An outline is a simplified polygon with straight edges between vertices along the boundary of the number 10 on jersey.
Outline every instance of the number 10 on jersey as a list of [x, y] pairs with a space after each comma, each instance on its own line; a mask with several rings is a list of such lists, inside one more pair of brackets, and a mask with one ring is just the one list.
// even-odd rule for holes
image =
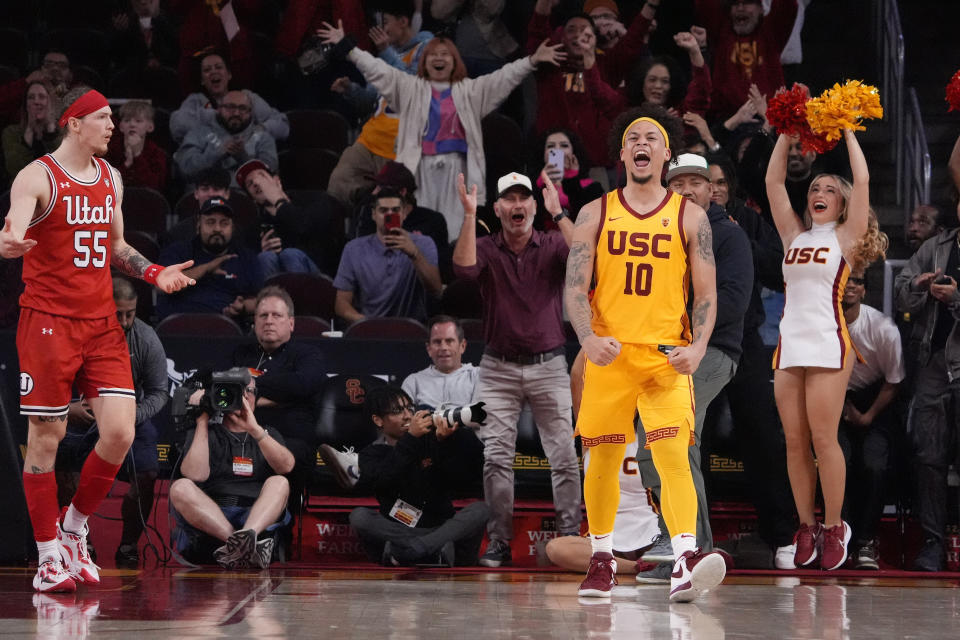
[[634, 263], [627, 261], [625, 264], [626, 272], [624, 294], [629, 295], [647, 296], [650, 294], [653, 271], [653, 265], [646, 263]]

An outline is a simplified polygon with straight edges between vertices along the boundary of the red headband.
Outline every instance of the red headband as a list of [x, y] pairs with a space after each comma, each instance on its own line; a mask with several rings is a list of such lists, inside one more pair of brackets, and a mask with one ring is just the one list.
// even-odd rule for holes
[[59, 120], [58, 123], [60, 127], [65, 127], [70, 117], [81, 118], [102, 108], [108, 106], [108, 101], [101, 93], [95, 90], [91, 89], [76, 100], [69, 106]]

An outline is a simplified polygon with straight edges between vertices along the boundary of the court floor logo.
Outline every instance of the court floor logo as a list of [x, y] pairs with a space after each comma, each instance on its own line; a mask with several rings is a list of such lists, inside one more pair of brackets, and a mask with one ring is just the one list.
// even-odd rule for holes
[[20, 395], [25, 396], [29, 394], [34, 388], [34, 382], [33, 378], [29, 374], [25, 372], [21, 372], [20, 377]]

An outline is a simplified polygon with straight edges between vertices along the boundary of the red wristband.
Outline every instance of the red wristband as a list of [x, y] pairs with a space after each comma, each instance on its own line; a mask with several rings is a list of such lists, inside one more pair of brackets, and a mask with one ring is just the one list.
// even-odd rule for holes
[[145, 270], [143, 276], [143, 280], [149, 284], [156, 286], [158, 277], [165, 267], [157, 264], [150, 264]]

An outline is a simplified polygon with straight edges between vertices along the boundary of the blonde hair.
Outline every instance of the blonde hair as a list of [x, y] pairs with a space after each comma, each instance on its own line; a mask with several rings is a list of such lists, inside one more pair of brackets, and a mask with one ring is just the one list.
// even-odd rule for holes
[[[869, 265], [879, 259], [885, 259], [886, 251], [889, 246], [889, 238], [884, 232], [880, 231], [877, 216], [871, 206], [868, 210], [868, 228], [853, 250], [853, 263], [850, 267], [852, 272], [866, 270]], [[842, 224], [847, 220], [849, 202], [853, 187], [851, 183], [843, 177], [835, 174], [823, 173], [816, 176], [810, 184], [810, 189], [820, 178], [831, 178], [836, 181], [842, 200], [841, 210], [836, 224]], [[812, 222], [808, 205], [804, 212], [803, 217], [805, 228], [811, 228]]]
[[809, 212], [809, 192], [817, 182], [823, 178], [832, 178], [837, 183], [842, 201], [841, 211], [838, 217], [837, 223], [842, 224], [846, 221], [848, 213], [847, 209], [852, 191], [852, 184], [846, 179], [839, 175], [827, 173], [821, 173], [814, 177], [808, 188], [808, 192], [807, 205], [804, 210], [803, 215], [803, 221], [806, 229], [812, 228], [812, 218]]
[[154, 108], [149, 102], [142, 100], [130, 100], [121, 105], [119, 112], [119, 118], [121, 121], [129, 118], [140, 117], [153, 122], [154, 118]]
[[850, 271], [866, 270], [871, 263], [879, 259], [885, 259], [886, 251], [889, 245], [889, 238], [884, 232], [880, 231], [877, 217], [875, 212], [871, 207], [868, 212], [868, 226], [867, 230], [858, 242], [853, 251], [853, 263]]

